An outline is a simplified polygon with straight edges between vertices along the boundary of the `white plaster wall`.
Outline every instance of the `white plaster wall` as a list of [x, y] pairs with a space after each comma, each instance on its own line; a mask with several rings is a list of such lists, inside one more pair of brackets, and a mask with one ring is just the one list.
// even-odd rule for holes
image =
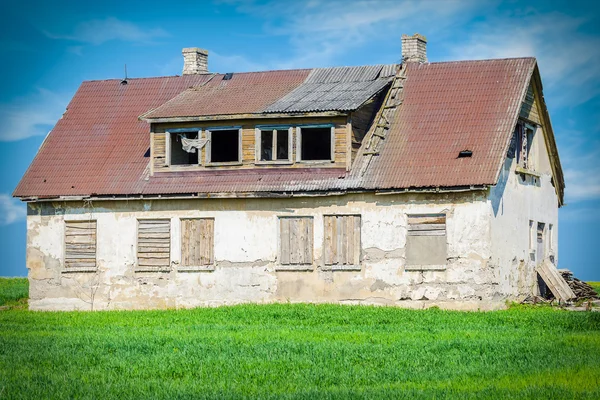
[[527, 175], [525, 179], [515, 172], [518, 160], [507, 158], [503, 164], [498, 184], [490, 190], [492, 263], [498, 267], [499, 274], [498, 278], [499, 290], [502, 294], [513, 296], [523, 296], [537, 292], [537, 282], [535, 270], [536, 256], [530, 253], [529, 242], [529, 221], [542, 222], [546, 224], [547, 231], [549, 224], [553, 225], [552, 243], [547, 248], [550, 252], [558, 263], [558, 200], [555, 189], [551, 183], [552, 174], [542, 129], [538, 127], [532, 146], [531, 153], [536, 159], [534, 170], [541, 175], [538, 179]]
[[[490, 241], [490, 202], [482, 191], [458, 194], [418, 195], [414, 194], [380, 195], [369, 194], [305, 198], [271, 199], [220, 199], [125, 201], [96, 201], [91, 207], [76, 203], [59, 203], [40, 212], [40, 205], [31, 205], [28, 220], [28, 266], [32, 291], [30, 305], [31, 309], [110, 309], [171, 308], [258, 302], [288, 301], [387, 304], [420, 307], [435, 305], [453, 308], [491, 308], [502, 304], [497, 291], [495, 266], [489, 263], [493, 250]], [[405, 250], [408, 213], [447, 213], [448, 261], [443, 271], [406, 271], [405, 266]], [[321, 265], [324, 214], [361, 214], [362, 262], [358, 271], [331, 271]], [[312, 271], [277, 271], [278, 243], [278, 217], [287, 215], [313, 216], [314, 220], [314, 265]], [[180, 219], [191, 217], [215, 217], [215, 269], [211, 272], [179, 272], [181, 230]], [[171, 272], [135, 272], [136, 248], [137, 218], [171, 218]], [[97, 221], [97, 273], [63, 273], [64, 220], [93, 219]]]

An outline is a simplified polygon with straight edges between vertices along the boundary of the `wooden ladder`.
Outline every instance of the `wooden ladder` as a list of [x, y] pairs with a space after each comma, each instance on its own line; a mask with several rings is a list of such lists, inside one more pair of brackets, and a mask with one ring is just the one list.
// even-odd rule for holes
[[376, 122], [372, 126], [370, 134], [362, 155], [365, 158], [360, 170], [360, 176], [362, 177], [366, 171], [373, 157], [379, 155], [379, 150], [381, 142], [386, 138], [395, 114], [397, 107], [401, 105], [403, 101], [403, 91], [406, 78], [406, 65], [401, 65], [399, 70], [393, 78], [391, 87], [384, 98], [383, 105], [380, 109], [375, 119]]

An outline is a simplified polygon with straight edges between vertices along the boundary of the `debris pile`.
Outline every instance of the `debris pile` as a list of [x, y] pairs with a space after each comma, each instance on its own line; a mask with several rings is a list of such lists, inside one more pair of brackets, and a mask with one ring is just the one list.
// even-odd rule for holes
[[563, 278], [567, 283], [572, 290], [576, 297], [575, 299], [576, 301], [583, 300], [600, 299], [600, 298], [594, 288], [585, 282], [578, 279], [574, 277], [572, 271], [565, 269], [561, 269], [559, 272]]

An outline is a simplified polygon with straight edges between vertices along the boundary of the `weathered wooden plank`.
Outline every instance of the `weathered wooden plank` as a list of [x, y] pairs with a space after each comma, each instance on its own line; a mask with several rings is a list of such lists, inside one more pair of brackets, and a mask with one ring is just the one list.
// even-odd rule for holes
[[445, 215], [416, 215], [414, 216], [408, 216], [408, 225], [429, 224], [446, 224], [446, 219]]
[[168, 219], [139, 219], [138, 222], [138, 226], [140, 225], [155, 224], [170, 225], [170, 220]]
[[138, 245], [141, 244], [152, 246], [166, 247], [170, 246], [168, 238], [167, 239], [163, 238], [138, 238]]
[[68, 229], [72, 229], [77, 230], [81, 229], [90, 230], [88, 229], [96, 230], [96, 225], [97, 227], [96, 221], [66, 221], [64, 226]]
[[444, 230], [433, 230], [429, 231], [408, 231], [408, 235], [411, 236], [442, 236], [446, 235], [446, 231]]
[[422, 231], [441, 230], [445, 230], [446, 225], [444, 224], [411, 224], [407, 227], [409, 231]]
[[346, 254], [346, 259], [344, 260], [344, 264], [352, 265], [354, 262], [354, 237], [355, 233], [354, 228], [354, 216], [350, 215], [344, 217], [346, 228], [346, 234], [345, 243], [347, 247]]
[[96, 233], [96, 229], [81, 229], [65, 228], [65, 235], [68, 236], [76, 236], [80, 235], [82, 236], [89, 235], [93, 235]]
[[207, 264], [210, 265], [214, 264], [214, 219], [207, 219], [205, 222], [207, 226], [209, 234], [207, 242]]
[[169, 253], [170, 249], [167, 247], [157, 247], [139, 246], [138, 244], [138, 252], [139, 254], [146, 253]]
[[353, 259], [353, 265], [360, 265], [361, 243], [361, 216], [353, 216], [354, 230], [354, 235], [353, 252], [354, 250]]
[[337, 236], [337, 241], [338, 255], [337, 264], [344, 264], [347, 257], [347, 251], [346, 238], [347, 234], [345, 221], [343, 216], [337, 216], [336, 219], [338, 229]]
[[139, 258], [150, 259], [164, 259], [162, 258], [168, 259], [171, 253], [167, 252], [145, 252], [139, 251]]
[[139, 232], [138, 234], [138, 238], [141, 239], [169, 239], [170, 237], [170, 233], [166, 232], [157, 233]]
[[560, 274], [554, 265], [550, 261], [546, 260], [537, 266], [536, 270], [550, 289], [554, 295], [554, 296], [563, 301], [567, 301], [575, 297], [575, 295], [568, 284]]
[[65, 236], [65, 243], [68, 244], [95, 244], [96, 242], [96, 236], [94, 235], [82, 236], [78, 235], [76, 236]]
[[282, 265], [286, 265], [290, 264], [290, 250], [291, 252], [290, 245], [290, 218], [281, 218], [280, 221], [280, 262]]
[[334, 217], [330, 216], [324, 216], [324, 237], [323, 256], [325, 265], [332, 265], [332, 252], [333, 230], [333, 221]]
[[95, 243], [90, 243], [78, 244], [66, 243], [65, 246], [66, 250], [80, 251], [83, 250], [95, 250], [96, 246], [95, 247]]
[[79, 253], [75, 254], [66, 254], [65, 256], [65, 260], [95, 260], [96, 258], [96, 254], [94, 253]]
[[96, 262], [94, 261], [84, 261], [68, 260], [70, 261], [65, 261], [65, 268], [92, 268], [96, 267]]
[[139, 227], [139, 231], [142, 233], [159, 233], [170, 232], [170, 226], [166, 225], [145, 225]]
[[143, 258], [138, 258], [138, 263], [136, 263], [140, 266], [169, 266], [170, 262], [169, 258], [161, 258], [159, 259], [155, 258], [151, 258], [141, 257]]

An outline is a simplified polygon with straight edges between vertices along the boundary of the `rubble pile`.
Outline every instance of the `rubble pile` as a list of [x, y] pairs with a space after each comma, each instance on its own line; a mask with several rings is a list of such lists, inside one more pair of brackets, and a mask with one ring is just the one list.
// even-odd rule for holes
[[564, 270], [559, 270], [560, 274], [570, 287], [576, 296], [575, 301], [584, 300], [600, 299], [600, 298], [594, 288], [585, 282], [575, 278], [570, 270], [562, 269]]

